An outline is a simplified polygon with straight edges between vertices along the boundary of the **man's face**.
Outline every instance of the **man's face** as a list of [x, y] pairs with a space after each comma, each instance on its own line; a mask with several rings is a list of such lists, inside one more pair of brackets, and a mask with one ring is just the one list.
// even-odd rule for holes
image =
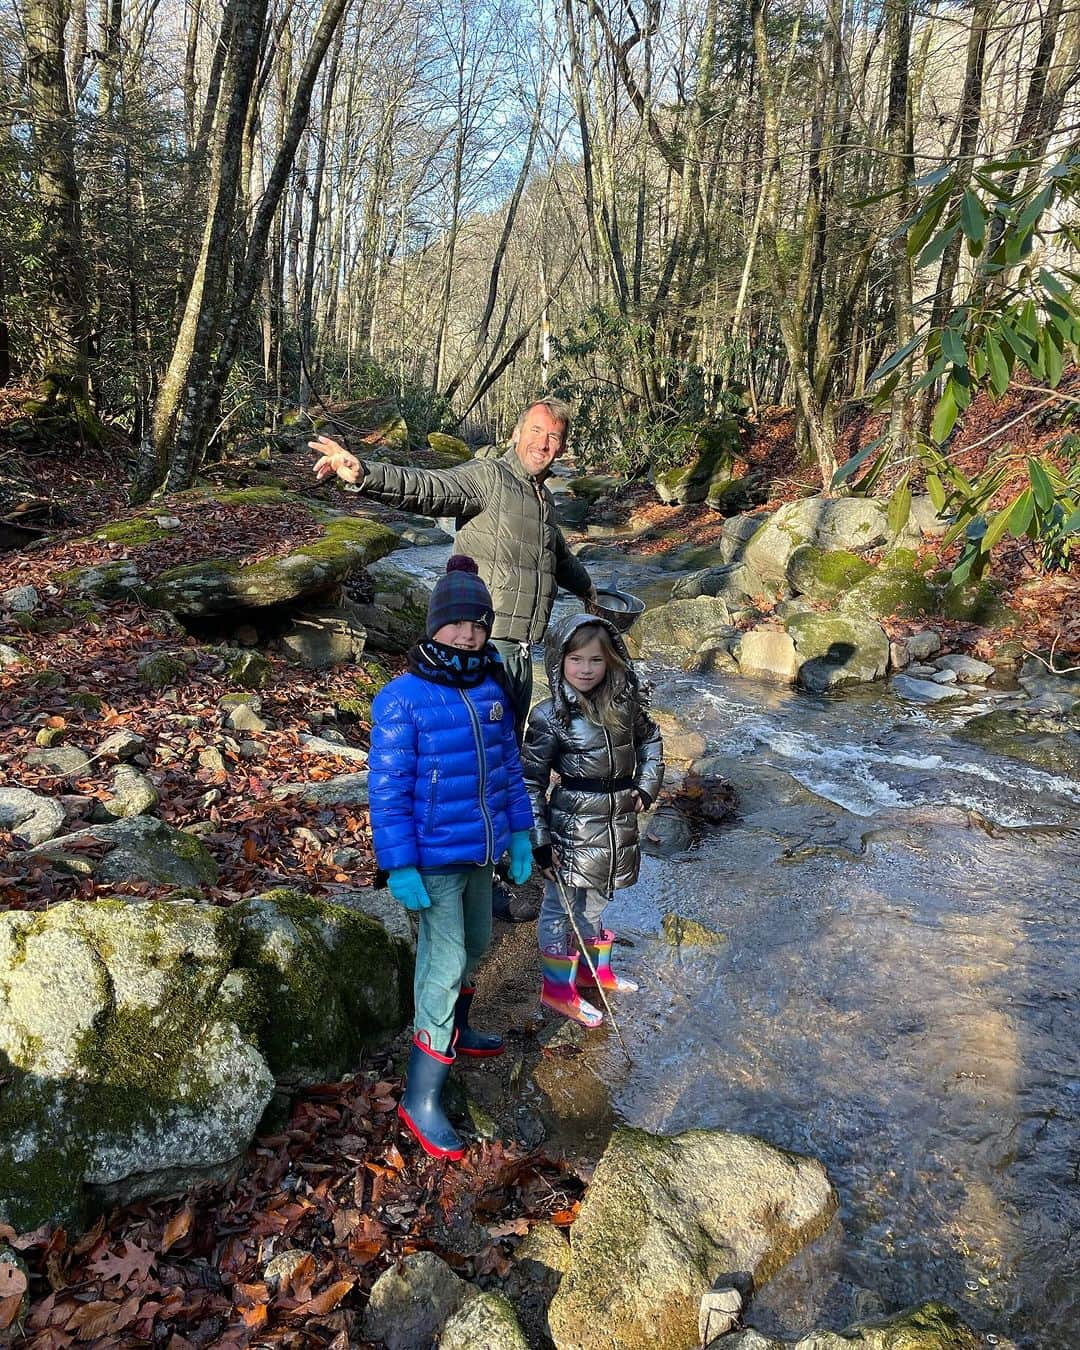
[[514, 433], [513, 444], [519, 459], [529, 474], [534, 476], [544, 473], [564, 448], [566, 428], [564, 423], [554, 418], [547, 408], [539, 403], [528, 410], [519, 429]]

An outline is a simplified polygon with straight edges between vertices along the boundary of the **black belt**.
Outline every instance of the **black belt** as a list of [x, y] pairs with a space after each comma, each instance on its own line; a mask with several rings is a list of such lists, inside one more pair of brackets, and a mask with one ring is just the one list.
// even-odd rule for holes
[[608, 777], [585, 777], [563, 776], [560, 785], [571, 790], [613, 794], [619, 792], [635, 789], [635, 780], [631, 777], [612, 778]]

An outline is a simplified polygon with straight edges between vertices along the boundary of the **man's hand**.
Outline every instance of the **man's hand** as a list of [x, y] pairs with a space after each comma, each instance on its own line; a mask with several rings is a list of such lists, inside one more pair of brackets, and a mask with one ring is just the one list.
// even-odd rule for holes
[[320, 456], [314, 467], [315, 476], [321, 480], [334, 473], [345, 482], [351, 484], [356, 484], [363, 478], [363, 470], [359, 460], [350, 452], [330, 437], [322, 435], [309, 443], [309, 447]]
[[594, 616], [599, 614], [598, 596], [595, 584], [591, 583], [583, 600], [583, 604], [586, 611]]

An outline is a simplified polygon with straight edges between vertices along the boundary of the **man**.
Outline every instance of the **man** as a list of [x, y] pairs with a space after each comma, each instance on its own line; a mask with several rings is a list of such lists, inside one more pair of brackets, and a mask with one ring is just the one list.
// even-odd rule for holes
[[[589, 607], [596, 602], [596, 590], [583, 565], [572, 555], [555, 520], [554, 501], [543, 483], [568, 440], [572, 411], [566, 403], [548, 396], [528, 406], [517, 419], [508, 452], [501, 458], [470, 461], [451, 470], [426, 470], [360, 460], [334, 440], [322, 435], [308, 444], [320, 456], [313, 469], [320, 480], [333, 474], [386, 505], [434, 516], [456, 516], [458, 525], [453, 552], [472, 555], [490, 591], [495, 612], [491, 641], [502, 658], [515, 708], [515, 724], [520, 744], [531, 702], [533, 680], [530, 643], [542, 640], [559, 586], [579, 596]], [[495, 916], [514, 920], [536, 917], [524, 910], [516, 911], [504, 887], [494, 888]]]
[[502, 458], [471, 461], [451, 470], [426, 470], [360, 460], [331, 438], [321, 435], [308, 445], [321, 456], [313, 469], [320, 480], [334, 474], [384, 504], [433, 516], [457, 516], [458, 527], [453, 552], [472, 555], [491, 593], [496, 616], [491, 640], [502, 658], [516, 705], [519, 742], [531, 702], [532, 674], [530, 643], [542, 640], [559, 585], [592, 604], [597, 593], [583, 565], [572, 555], [555, 520], [553, 499], [543, 484], [567, 442], [572, 410], [561, 400], [546, 397], [529, 406], [518, 419], [511, 437], [511, 448]]

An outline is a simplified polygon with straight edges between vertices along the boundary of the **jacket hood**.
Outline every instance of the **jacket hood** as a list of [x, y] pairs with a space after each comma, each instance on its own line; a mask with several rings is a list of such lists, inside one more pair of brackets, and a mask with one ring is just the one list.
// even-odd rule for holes
[[562, 723], [568, 721], [572, 708], [577, 706], [577, 696], [562, 678], [562, 666], [566, 649], [574, 633], [584, 625], [599, 625], [606, 629], [616, 650], [625, 663], [626, 675], [624, 687], [617, 696], [633, 698], [644, 706], [645, 693], [636, 674], [622, 634], [610, 621], [584, 611], [569, 614], [549, 627], [544, 641], [544, 665], [556, 716]]

